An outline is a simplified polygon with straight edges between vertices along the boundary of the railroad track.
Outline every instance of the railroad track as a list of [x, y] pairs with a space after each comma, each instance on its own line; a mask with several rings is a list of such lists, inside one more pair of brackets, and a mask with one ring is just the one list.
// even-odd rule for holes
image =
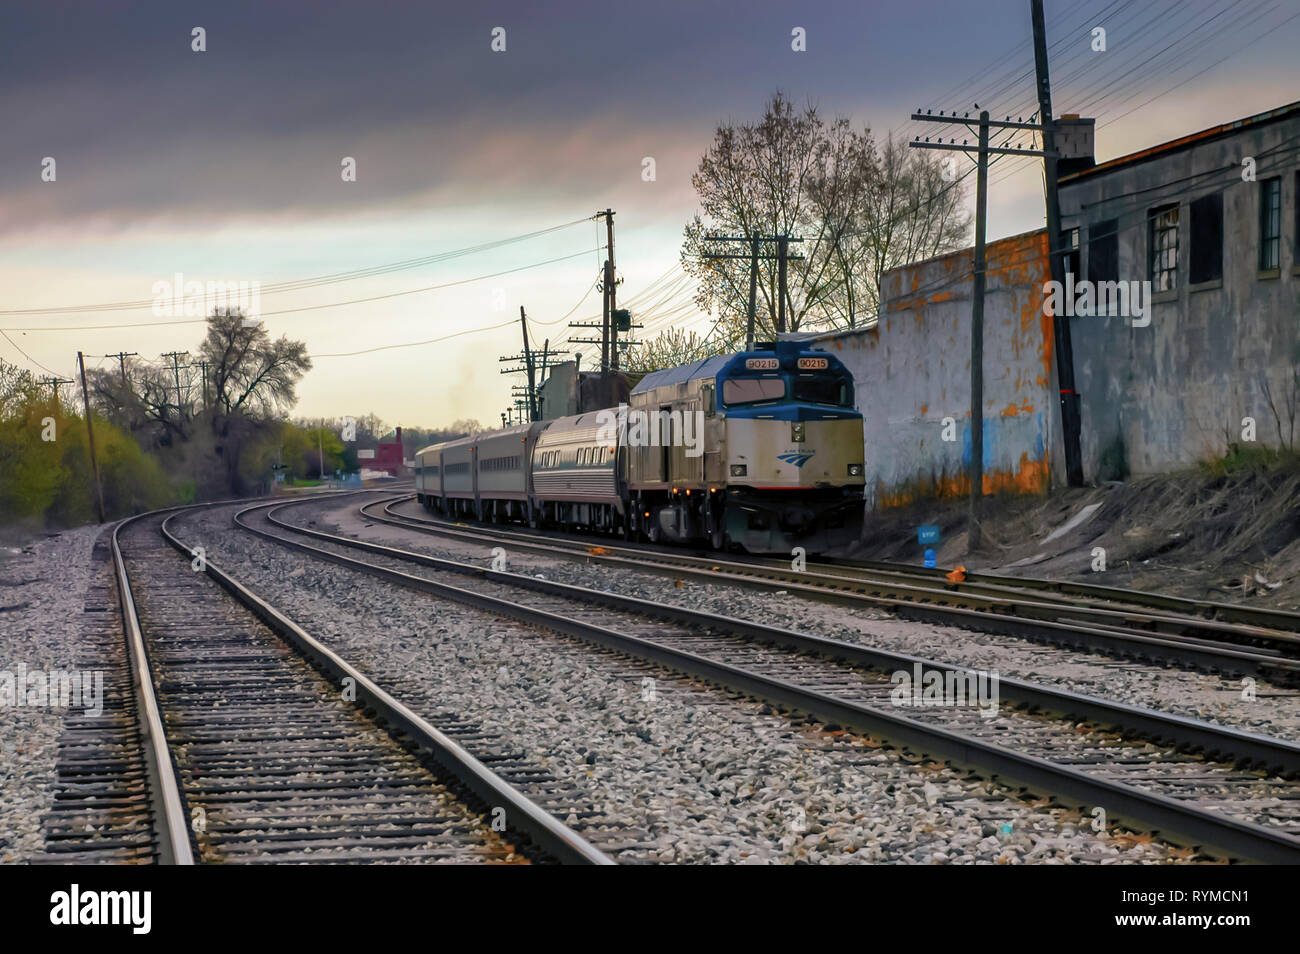
[[[450, 599], [651, 661], [822, 721], [882, 738], [894, 745], [1028, 790], [1047, 793], [1088, 813], [1099, 807], [1113, 820], [1213, 853], [1250, 861], [1300, 862], [1300, 746], [1291, 742], [1011, 679], [998, 680], [998, 693], [1009, 705], [987, 719], [973, 706], [903, 708], [893, 703], [891, 673], [972, 675], [959, 667], [729, 618], [411, 552], [294, 525], [281, 515], [299, 503], [246, 507], [235, 514], [235, 524], [288, 548], [434, 596]], [[433, 576], [409, 572], [413, 564], [436, 571]], [[360, 560], [347, 552], [361, 550], [369, 557]]]
[[141, 721], [132, 684], [131, 668], [119, 610], [110, 530], [104, 530], [91, 551], [91, 577], [83, 607], [81, 646], [78, 661], [82, 671], [103, 673], [103, 711], [98, 715], [68, 712], [57, 748], [55, 796], [50, 810], [44, 818], [45, 853], [32, 861], [39, 864], [150, 864], [156, 859], [157, 845], [152, 818], [148, 767], [141, 734]]
[[[124, 711], [136, 716], [132, 727], [113, 719], [100, 727], [102, 739], [84, 726], [80, 760], [99, 776], [62, 796], [46, 860], [124, 860], [122, 856], [165, 863], [561, 862], [607, 864], [612, 860], [527, 797], [448, 735], [428, 724], [273, 608], [205, 559], [195, 568], [190, 548], [170, 531], [168, 523], [189, 507], [124, 520], [111, 534], [111, 548], [127, 648]], [[129, 845], [118, 826], [106, 824], [74, 842], [65, 837], [82, 817], [103, 820], [101, 796], [123, 788], [133, 797]], [[121, 757], [90, 764], [97, 748]], [[139, 759], [125, 758], [130, 740], [138, 741]]]
[[886, 610], [904, 618], [1026, 638], [1046, 643], [1233, 676], [1250, 676], [1285, 686], [1300, 685], [1300, 633], [1205, 615], [1221, 605], [1188, 601], [1184, 611], [1103, 600], [1094, 590], [1123, 594], [1132, 601], [1147, 594], [1041, 581], [1019, 591], [985, 574], [963, 584], [911, 573], [911, 569], [889, 564], [889, 571], [854, 565], [808, 563], [803, 570], [794, 570], [787, 562], [717, 555], [703, 557], [650, 546], [566, 538], [530, 531], [483, 525], [468, 526], [399, 510], [410, 498], [402, 497], [363, 504], [359, 510], [368, 520], [486, 544], [505, 544], [520, 550], [696, 580], [768, 590], [779, 589], [803, 598], [861, 609]]

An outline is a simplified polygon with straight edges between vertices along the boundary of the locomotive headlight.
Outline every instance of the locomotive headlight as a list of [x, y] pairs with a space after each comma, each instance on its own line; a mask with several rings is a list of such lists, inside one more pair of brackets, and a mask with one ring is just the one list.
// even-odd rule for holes
[[791, 429], [791, 438], [793, 442], [804, 442], [805, 438], [805, 426], [803, 422], [792, 422]]
[[730, 473], [732, 477], [743, 477], [747, 475], [747, 465], [743, 464], [732, 464], [730, 467]]
[[863, 471], [863, 465], [855, 463], [848, 465], [848, 476], [861, 476]]

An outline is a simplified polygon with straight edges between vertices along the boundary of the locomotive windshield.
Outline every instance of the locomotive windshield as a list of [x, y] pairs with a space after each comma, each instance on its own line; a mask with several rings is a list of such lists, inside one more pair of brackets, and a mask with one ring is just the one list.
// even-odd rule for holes
[[793, 400], [801, 402], [832, 405], [842, 407], [851, 407], [853, 400], [851, 384], [846, 380], [813, 375], [796, 375], [793, 381]]
[[766, 376], [755, 378], [729, 378], [723, 382], [723, 398], [726, 405], [731, 406], [782, 400], [786, 394], [786, 387], [784, 379], [778, 376]]

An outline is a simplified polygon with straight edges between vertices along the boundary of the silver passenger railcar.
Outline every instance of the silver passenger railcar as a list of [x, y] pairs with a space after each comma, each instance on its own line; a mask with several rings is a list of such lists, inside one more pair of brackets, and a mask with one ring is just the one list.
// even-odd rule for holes
[[533, 491], [536, 520], [544, 525], [610, 530], [622, 527], [625, 522], [622, 470], [623, 466], [618, 444], [619, 423], [624, 412], [620, 409], [607, 409], [553, 420], [539, 436], [533, 454]]

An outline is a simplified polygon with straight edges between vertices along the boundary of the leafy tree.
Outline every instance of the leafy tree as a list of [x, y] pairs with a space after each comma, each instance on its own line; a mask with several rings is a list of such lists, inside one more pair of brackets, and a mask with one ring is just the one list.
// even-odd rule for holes
[[[46, 525], [65, 526], [95, 519], [95, 485], [89, 454], [85, 419], [44, 392], [29, 373], [0, 361], [0, 511], [8, 517], [40, 520]], [[169, 503], [173, 499], [168, 480], [157, 459], [146, 454], [128, 433], [97, 415], [92, 419], [107, 517], [111, 519]]]

